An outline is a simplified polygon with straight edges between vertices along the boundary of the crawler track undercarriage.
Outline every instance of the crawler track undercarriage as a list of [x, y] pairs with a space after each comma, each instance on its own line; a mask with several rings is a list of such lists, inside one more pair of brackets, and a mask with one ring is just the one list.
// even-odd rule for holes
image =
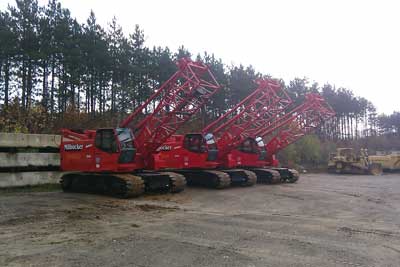
[[274, 167], [276, 168], [271, 168], [271, 169], [276, 171], [279, 172], [281, 182], [286, 183], [294, 183], [298, 181], [300, 177], [300, 175], [298, 171], [294, 169], [286, 168], [282, 168]]
[[213, 170], [191, 169], [182, 169], [178, 170], [174, 170], [174, 172], [178, 172], [186, 178], [188, 185], [194, 186], [198, 186], [211, 188], [222, 189], [232, 186], [253, 186], [257, 181], [257, 177], [255, 173], [251, 171], [243, 169], [223, 169]]
[[249, 168], [249, 170], [255, 173], [257, 177], [257, 183], [264, 184], [276, 184], [281, 182], [281, 177], [278, 171], [266, 168]]
[[300, 176], [298, 171], [294, 169], [282, 168], [274, 167], [262, 168], [258, 168], [252, 167], [254, 168], [249, 168], [247, 169], [255, 173], [257, 177], [257, 183], [262, 184], [270, 184], [289, 183], [293, 183], [297, 182]]
[[71, 172], [62, 176], [61, 180], [61, 184], [63, 191], [68, 192], [89, 193], [105, 195], [121, 198], [130, 198], [137, 197], [147, 192], [164, 192], [177, 193], [183, 191], [186, 185], [186, 180], [184, 176], [176, 173], [170, 172], [160, 173], [154, 172], [124, 173], [97, 173]]

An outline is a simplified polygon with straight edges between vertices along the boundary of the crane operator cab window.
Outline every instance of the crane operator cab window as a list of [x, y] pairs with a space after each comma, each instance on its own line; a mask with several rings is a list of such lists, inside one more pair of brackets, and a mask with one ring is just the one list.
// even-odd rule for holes
[[214, 135], [210, 133], [207, 133], [204, 138], [206, 142], [208, 154], [207, 160], [210, 161], [216, 161], [218, 156], [218, 150], [217, 145], [215, 141]]
[[134, 162], [135, 155], [136, 153], [136, 149], [134, 145], [134, 136], [130, 129], [128, 128], [118, 128], [116, 129], [117, 135], [117, 137], [120, 144], [120, 150], [121, 150], [119, 158], [119, 163], [127, 163]]
[[192, 152], [198, 153], [202, 153], [206, 151], [206, 147], [204, 142], [203, 137], [201, 134], [186, 134], [184, 140], [184, 148]]
[[258, 146], [255, 140], [250, 138], [248, 138], [244, 142], [243, 141], [239, 147], [239, 150], [246, 153], [250, 153], [254, 154], [258, 153]]
[[267, 155], [267, 153], [264, 141], [263, 140], [261, 137], [256, 137], [255, 141], [256, 141], [259, 151], [260, 154], [259, 159], [260, 160], [265, 160]]
[[99, 149], [105, 152], [111, 153], [115, 153], [118, 152], [118, 148], [116, 138], [114, 134], [114, 130], [112, 129], [100, 129], [96, 131], [95, 146]]

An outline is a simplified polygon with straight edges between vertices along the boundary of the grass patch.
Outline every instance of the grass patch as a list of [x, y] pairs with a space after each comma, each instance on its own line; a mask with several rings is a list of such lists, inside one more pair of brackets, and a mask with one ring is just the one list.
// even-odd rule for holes
[[40, 192], [48, 192], [61, 191], [61, 187], [60, 184], [40, 184], [42, 185], [26, 186], [13, 187], [5, 188], [0, 188], [0, 195], [2, 194], [21, 193]]

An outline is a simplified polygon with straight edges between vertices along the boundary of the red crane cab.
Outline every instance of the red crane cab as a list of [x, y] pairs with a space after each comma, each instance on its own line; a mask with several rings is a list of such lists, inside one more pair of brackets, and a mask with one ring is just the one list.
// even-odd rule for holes
[[95, 130], [75, 131], [67, 129], [63, 129], [62, 141], [60, 147], [61, 165], [61, 169], [66, 171], [101, 172], [131, 172], [141, 167], [135, 162], [136, 150], [134, 143], [134, 136], [130, 128], [115, 128], [117, 129], [106, 128]]
[[228, 168], [243, 167], [257, 167], [261, 168], [265, 166], [265, 160], [267, 156], [267, 151], [263, 139], [259, 137], [255, 138], [251, 138], [249, 137], [244, 140], [237, 148], [232, 150], [228, 154], [219, 156], [219, 163], [220, 161], [224, 167], [225, 166]]
[[215, 140], [213, 134], [208, 134], [204, 135], [200, 133], [191, 133], [183, 135], [173, 135], [152, 155], [153, 160], [152, 165], [155, 170], [166, 169], [205, 169], [203, 168], [212, 169], [218, 167], [217, 156], [218, 152]]

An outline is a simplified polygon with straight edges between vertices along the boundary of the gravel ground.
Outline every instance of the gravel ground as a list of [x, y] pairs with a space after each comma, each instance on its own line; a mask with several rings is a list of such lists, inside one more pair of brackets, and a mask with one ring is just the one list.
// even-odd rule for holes
[[382, 176], [356, 176], [320, 174], [307, 174], [296, 184], [270, 185], [259, 185], [249, 188], [233, 188], [225, 190], [190, 188], [179, 194], [151, 195], [129, 200], [120, 200], [101, 196], [55, 192], [28, 192], [0, 193], [0, 266], [219, 266], [400, 266], [400, 174], [386, 174]]

